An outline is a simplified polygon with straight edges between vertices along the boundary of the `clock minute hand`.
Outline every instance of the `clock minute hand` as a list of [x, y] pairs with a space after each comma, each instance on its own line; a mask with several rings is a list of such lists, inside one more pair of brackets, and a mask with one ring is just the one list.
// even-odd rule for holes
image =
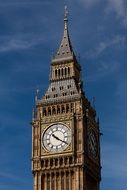
[[68, 145], [69, 144], [65, 141], [61, 140], [62, 142]]

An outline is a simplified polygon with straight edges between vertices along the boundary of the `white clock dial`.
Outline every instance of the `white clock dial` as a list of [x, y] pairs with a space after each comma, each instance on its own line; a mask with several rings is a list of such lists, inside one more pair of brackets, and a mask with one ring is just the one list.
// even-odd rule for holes
[[59, 124], [54, 124], [48, 127], [44, 132], [42, 136], [42, 145], [50, 152], [61, 152], [65, 150], [69, 145], [71, 142], [71, 130], [66, 126], [62, 124], [58, 123]]

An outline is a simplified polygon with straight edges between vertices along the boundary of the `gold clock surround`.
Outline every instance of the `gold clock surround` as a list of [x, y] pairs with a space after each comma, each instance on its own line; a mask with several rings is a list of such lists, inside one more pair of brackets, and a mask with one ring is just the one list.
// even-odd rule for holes
[[62, 123], [55, 123], [51, 125], [50, 125], [43, 131], [42, 136], [42, 147], [50, 153], [50, 152], [53, 153], [59, 153], [65, 151], [66, 151], [67, 148], [70, 144], [72, 140], [72, 136], [71, 129], [64, 124]]

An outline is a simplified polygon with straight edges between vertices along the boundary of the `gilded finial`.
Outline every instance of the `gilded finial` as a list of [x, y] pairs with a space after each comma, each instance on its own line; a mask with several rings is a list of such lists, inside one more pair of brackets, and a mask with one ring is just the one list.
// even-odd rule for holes
[[69, 14], [67, 6], [65, 6], [65, 7], [64, 20], [64, 21], [68, 21], [68, 14]]
[[68, 25], [67, 27], [68, 17], [69, 12], [68, 11], [67, 6], [65, 6], [64, 19], [65, 26], [64, 27], [66, 31], [68, 27]]

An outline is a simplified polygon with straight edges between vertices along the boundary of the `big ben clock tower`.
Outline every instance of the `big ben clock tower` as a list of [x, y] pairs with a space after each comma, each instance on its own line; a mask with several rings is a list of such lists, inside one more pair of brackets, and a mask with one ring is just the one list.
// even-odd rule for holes
[[101, 178], [100, 169], [101, 171], [100, 160], [100, 138], [99, 123], [96, 119], [96, 112], [86, 97], [82, 85], [81, 76], [80, 78], [81, 67], [76, 57], [71, 44], [68, 29], [68, 22], [67, 9], [65, 9], [64, 24], [64, 31], [61, 43], [59, 48], [51, 63], [51, 69], [49, 86], [44, 96], [36, 101], [36, 108], [32, 122], [32, 169], [34, 181], [34, 190], [99, 190], [99, 186]]

